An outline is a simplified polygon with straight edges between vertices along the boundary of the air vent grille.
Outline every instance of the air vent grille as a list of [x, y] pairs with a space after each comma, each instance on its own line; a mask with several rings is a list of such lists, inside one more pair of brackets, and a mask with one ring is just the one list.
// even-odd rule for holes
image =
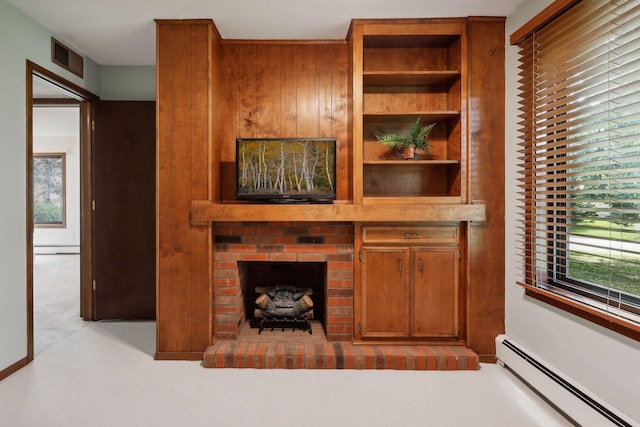
[[51, 40], [51, 50], [52, 62], [64, 68], [78, 76], [83, 78], [83, 70], [84, 68], [83, 57], [60, 42], [52, 37]]

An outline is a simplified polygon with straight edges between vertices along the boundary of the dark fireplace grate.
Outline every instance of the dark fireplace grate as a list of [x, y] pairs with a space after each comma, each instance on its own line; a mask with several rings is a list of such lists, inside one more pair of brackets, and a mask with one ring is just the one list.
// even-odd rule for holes
[[255, 302], [254, 317], [258, 319], [259, 335], [265, 328], [270, 328], [272, 331], [277, 328], [283, 331], [290, 328], [295, 331], [296, 329], [305, 330], [312, 334], [312, 330], [308, 319], [313, 319], [313, 301], [311, 297], [313, 293], [312, 288], [299, 288], [292, 285], [286, 286], [282, 285], [278, 285], [274, 287], [256, 287], [255, 290], [259, 295]]
[[270, 329], [270, 331], [274, 331], [274, 329], [281, 329], [284, 333], [285, 329], [287, 329], [307, 331], [311, 334], [313, 333], [309, 319], [305, 318], [261, 318], [258, 327], [259, 329], [258, 334], [261, 334], [265, 328]]

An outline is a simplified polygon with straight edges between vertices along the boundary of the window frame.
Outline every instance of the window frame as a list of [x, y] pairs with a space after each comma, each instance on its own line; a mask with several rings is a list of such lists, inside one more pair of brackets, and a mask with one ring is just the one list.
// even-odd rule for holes
[[[623, 300], [622, 296], [628, 293], [568, 277], [568, 237], [570, 227], [566, 226], [567, 221], [561, 221], [563, 207], [567, 207], [567, 202], [557, 204], [548, 202], [546, 206], [537, 206], [535, 187], [535, 171], [533, 167], [519, 176], [523, 180], [524, 194], [523, 219], [527, 224], [523, 227], [523, 243], [525, 251], [523, 255], [523, 281], [516, 283], [524, 288], [526, 295], [549, 304], [636, 340], [640, 342], [640, 297], [631, 296], [631, 304], [624, 307], [624, 315], [609, 313], [611, 295], [615, 293]], [[510, 40], [512, 45], [519, 45], [581, 1], [579, 0], [557, 0], [521, 28], [513, 33]], [[543, 229], [536, 228], [536, 218], [540, 209], [546, 209], [557, 222], [547, 225], [545, 240], [547, 242], [546, 277], [542, 284], [536, 277], [540, 271], [536, 271], [540, 261], [535, 259], [537, 241]], [[536, 157], [536, 145], [535, 138], [529, 137], [535, 134], [533, 117], [524, 117], [522, 127], [531, 126], [530, 130], [524, 129], [524, 137], [529, 140], [527, 145], [521, 144], [521, 148], [525, 148], [523, 156], [532, 159]], [[522, 82], [529, 78], [533, 81], [533, 65], [524, 66], [520, 60]], [[533, 99], [527, 97], [534, 95], [532, 91], [520, 96], [533, 106]], [[562, 177], [554, 188], [562, 187]], [[544, 177], [553, 180], [554, 173]], [[557, 274], [561, 274], [563, 280], [556, 280]], [[533, 166], [533, 161], [523, 161]], [[553, 142], [561, 142], [563, 138], [559, 138]], [[526, 253], [535, 255], [527, 258]]]
[[35, 217], [35, 206], [36, 200], [35, 193], [37, 189], [35, 173], [35, 166], [32, 168], [34, 169], [33, 186], [33, 196], [34, 212], [32, 220], [33, 222], [34, 228], [43, 228], [50, 229], [48, 228], [62, 229], [66, 228], [66, 153], [62, 152], [41, 152], [37, 153], [33, 153], [33, 157], [32, 160], [35, 165], [35, 160], [42, 158], [52, 158], [61, 160], [61, 218], [62, 218], [61, 222], [53, 222], [49, 223], [45, 222], [36, 222]]

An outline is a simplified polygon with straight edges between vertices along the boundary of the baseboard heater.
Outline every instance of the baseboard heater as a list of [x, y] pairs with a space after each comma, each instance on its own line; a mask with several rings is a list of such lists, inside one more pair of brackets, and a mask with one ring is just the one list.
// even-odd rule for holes
[[633, 427], [633, 424], [561, 376], [546, 366], [530, 354], [525, 351], [506, 335], [501, 335], [496, 338], [496, 356], [499, 363], [507, 368], [546, 399], [569, 419], [581, 426], [602, 425], [603, 417], [613, 425], [624, 427]]

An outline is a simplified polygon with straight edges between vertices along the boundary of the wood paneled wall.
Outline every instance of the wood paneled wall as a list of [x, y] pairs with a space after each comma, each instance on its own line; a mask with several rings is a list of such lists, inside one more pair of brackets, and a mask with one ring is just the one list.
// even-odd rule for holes
[[348, 55], [346, 42], [337, 41], [319, 42], [296, 42], [224, 41], [222, 47], [220, 78], [222, 83], [221, 92], [222, 126], [219, 144], [221, 152], [221, 196], [223, 200], [235, 200], [235, 138], [240, 137], [248, 138], [263, 137], [337, 137], [337, 198], [342, 201], [351, 199], [349, 173], [352, 151], [348, 145], [347, 61]]
[[[345, 42], [289, 42], [221, 41], [211, 20], [161, 21], [157, 25], [157, 166], [157, 359], [200, 359], [213, 338], [212, 291], [212, 236], [210, 224], [193, 224], [190, 217], [192, 200], [235, 200], [235, 138], [240, 137], [337, 137], [338, 201], [353, 200], [352, 177], [353, 148], [348, 138], [352, 91], [348, 58], [350, 50]], [[470, 18], [468, 30], [469, 48], [468, 163], [469, 173], [468, 200], [487, 205], [487, 222], [468, 224], [464, 246], [467, 256], [462, 262], [467, 280], [464, 284], [467, 345], [479, 354], [482, 361], [492, 361], [495, 353], [494, 338], [504, 330], [504, 20], [499, 18]]]
[[157, 30], [157, 260], [157, 359], [202, 359], [202, 353], [210, 343], [212, 332], [210, 311], [211, 228], [210, 224], [192, 225], [190, 219], [191, 201], [195, 199], [209, 199], [212, 195], [211, 162], [216, 154], [211, 148], [216, 110], [212, 102], [215, 86], [211, 85], [212, 66], [219, 55], [219, 39], [210, 20], [158, 21]]
[[474, 203], [486, 203], [487, 221], [483, 223], [470, 223], [468, 233], [467, 340], [467, 345], [477, 353], [483, 362], [495, 362], [495, 336], [504, 333], [505, 294], [504, 287], [504, 139], [504, 72], [505, 56], [504, 41], [505, 35], [504, 18], [470, 18], [468, 30], [469, 50], [469, 156], [469, 184], [470, 200]]

